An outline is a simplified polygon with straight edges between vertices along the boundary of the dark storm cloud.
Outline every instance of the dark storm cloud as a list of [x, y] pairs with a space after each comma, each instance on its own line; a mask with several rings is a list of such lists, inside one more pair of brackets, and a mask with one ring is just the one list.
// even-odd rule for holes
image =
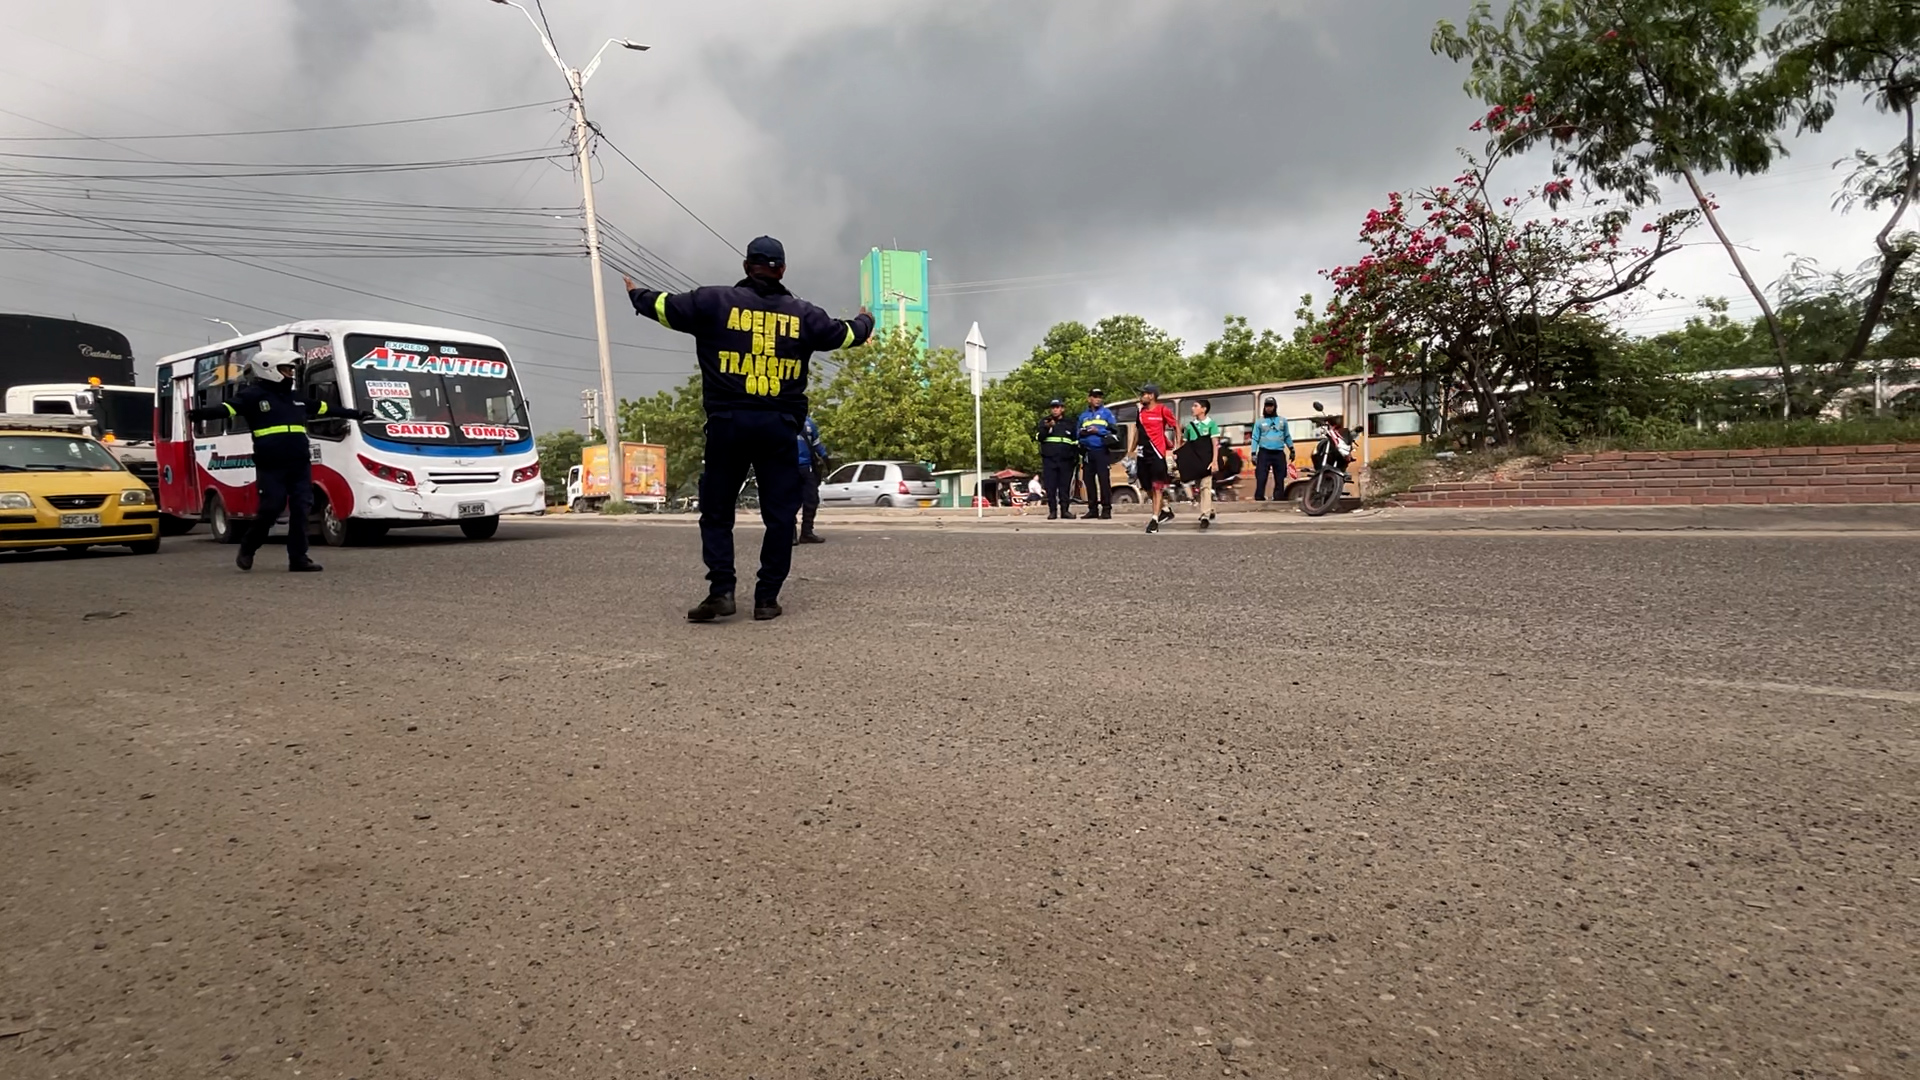
[[1096, 251], [1119, 257], [1185, 229], [1249, 228], [1315, 214], [1359, 186], [1367, 188], [1420, 180], [1419, 163], [1447, 153], [1475, 110], [1460, 91], [1460, 70], [1426, 50], [1429, 27], [1459, 4], [1424, 0], [1281, 4], [1226, 0], [1145, 5], [1079, 1], [1046, 5], [1011, 0], [833, 36], [831, 61], [801, 49], [770, 70], [730, 76], [738, 106], [783, 144], [794, 168], [833, 167], [849, 190], [853, 215], [843, 238], [851, 251], [891, 237], [939, 248], [952, 268], [970, 274], [1020, 273]]

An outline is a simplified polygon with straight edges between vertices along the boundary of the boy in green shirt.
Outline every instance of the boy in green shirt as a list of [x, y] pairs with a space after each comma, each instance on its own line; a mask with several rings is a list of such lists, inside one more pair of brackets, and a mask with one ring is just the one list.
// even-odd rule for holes
[[1213, 471], [1217, 467], [1221, 430], [1218, 424], [1210, 418], [1210, 400], [1198, 397], [1191, 402], [1191, 419], [1182, 426], [1182, 443], [1204, 440], [1208, 443], [1207, 471], [1194, 482], [1198, 507], [1198, 527], [1202, 530], [1209, 529], [1213, 519], [1212, 501]]

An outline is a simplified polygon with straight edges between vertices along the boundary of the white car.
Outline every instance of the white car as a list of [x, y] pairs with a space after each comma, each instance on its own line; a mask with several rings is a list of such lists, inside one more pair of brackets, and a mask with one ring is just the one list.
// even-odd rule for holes
[[862, 461], [846, 464], [836, 469], [822, 482], [819, 494], [822, 505], [895, 507], [908, 508], [931, 504], [938, 492], [937, 484], [928, 468], [916, 463], [893, 461]]

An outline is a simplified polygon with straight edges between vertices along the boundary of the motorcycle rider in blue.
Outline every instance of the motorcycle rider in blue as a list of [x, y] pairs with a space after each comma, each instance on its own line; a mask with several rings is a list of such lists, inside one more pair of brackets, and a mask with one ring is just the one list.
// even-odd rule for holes
[[312, 505], [311, 453], [306, 424], [309, 420], [342, 418], [363, 421], [373, 418], [368, 413], [299, 397], [294, 384], [300, 355], [287, 349], [262, 349], [246, 362], [250, 378], [228, 401], [190, 409], [187, 416], [194, 421], [221, 420], [250, 429], [258, 504], [254, 520], [241, 541], [235, 565], [250, 572], [256, 553], [264, 544], [283, 509], [288, 513], [289, 524], [286, 544], [290, 572], [321, 572], [322, 567], [310, 559], [308, 535]]
[[693, 335], [702, 379], [703, 403], [706, 412], [704, 468], [699, 487], [701, 540], [710, 595], [686, 614], [690, 622], [708, 622], [735, 614], [736, 582], [733, 535], [736, 503], [750, 468], [758, 479], [761, 514], [766, 528], [755, 592], [754, 619], [763, 621], [780, 617], [779, 593], [789, 572], [802, 496], [797, 442], [808, 414], [807, 384], [812, 353], [857, 347], [871, 337], [875, 320], [864, 308], [853, 320], [840, 320], [792, 294], [782, 283], [786, 262], [781, 242], [764, 235], [750, 243], [743, 266], [746, 276], [734, 286], [706, 286], [675, 295], [624, 282], [637, 314], [654, 318], [665, 328]]
[[830, 457], [820, 438], [819, 427], [809, 415], [796, 439], [802, 489], [802, 504], [800, 528], [794, 542], [798, 544], [816, 544], [826, 542], [815, 532], [814, 525], [820, 501], [819, 491]]
[[1080, 441], [1084, 466], [1082, 479], [1088, 510], [1083, 519], [1111, 519], [1111, 469], [1112, 455], [1109, 440], [1119, 438], [1121, 433], [1115, 414], [1104, 406], [1104, 390], [1090, 389], [1087, 396], [1088, 407], [1078, 418], [1077, 431]]

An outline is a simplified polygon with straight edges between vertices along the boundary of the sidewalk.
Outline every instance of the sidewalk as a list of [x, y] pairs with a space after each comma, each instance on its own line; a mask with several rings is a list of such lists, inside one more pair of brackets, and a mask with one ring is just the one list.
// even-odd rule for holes
[[[1290, 504], [1221, 503], [1214, 533], [1275, 532], [1498, 532], [1561, 531], [1674, 533], [1678, 532], [1805, 533], [1861, 533], [1920, 536], [1920, 505], [1716, 506], [1470, 509], [1376, 508], [1309, 518]], [[847, 526], [996, 531], [1029, 529], [1065, 535], [1137, 532], [1146, 518], [1143, 509], [1117, 508], [1112, 521], [1047, 521], [1044, 511], [1022, 515], [1012, 509], [994, 508], [977, 517], [973, 509], [821, 509], [819, 516], [822, 530]], [[642, 514], [617, 517], [565, 514], [542, 518], [524, 517], [514, 520], [554, 522], [583, 527], [634, 525], [697, 525], [696, 514]], [[742, 510], [737, 521], [748, 528], [757, 521], [758, 513]], [[1183, 504], [1177, 524], [1191, 524], [1191, 507]]]

